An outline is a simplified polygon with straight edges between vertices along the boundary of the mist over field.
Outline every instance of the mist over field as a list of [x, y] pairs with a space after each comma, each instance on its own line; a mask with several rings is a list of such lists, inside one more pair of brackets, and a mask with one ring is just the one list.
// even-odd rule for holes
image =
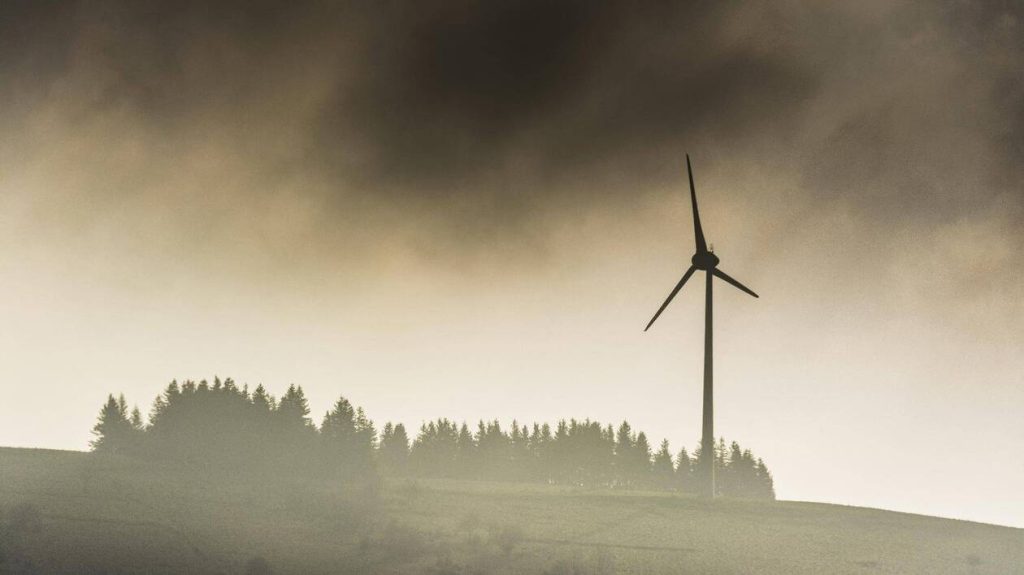
[[[0, 3], [0, 444], [0, 570], [219, 572], [676, 572], [681, 564], [701, 572], [1007, 572], [1019, 563], [1024, 512], [1024, 352], [1024, 6], [1008, 1], [751, 3], [499, 2], [61, 2], [14, 0]], [[727, 438], [712, 460], [732, 482], [713, 504], [696, 498], [679, 450], [693, 457], [701, 434], [702, 285], [688, 285], [648, 333], [642, 329], [689, 264], [694, 249], [686, 155], [690, 153], [704, 231], [726, 270], [761, 295], [756, 300], [726, 286], [715, 295], [715, 435]], [[213, 402], [187, 416], [161, 420], [173, 382]], [[398, 472], [382, 450], [401, 423], [414, 467]], [[994, 524], [1015, 529], [866, 510], [860, 506]], [[47, 541], [65, 541], [84, 555], [46, 553]], [[553, 446], [564, 421], [563, 451], [543, 451], [545, 422]], [[706, 551], [731, 537], [737, 546], [723, 558]], [[114, 450], [96, 445], [112, 429]], [[469, 464], [464, 453], [490, 454]]]

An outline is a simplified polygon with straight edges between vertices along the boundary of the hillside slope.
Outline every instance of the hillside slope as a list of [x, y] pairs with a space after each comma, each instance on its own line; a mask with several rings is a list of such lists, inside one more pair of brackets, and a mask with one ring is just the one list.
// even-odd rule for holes
[[264, 573], [698, 573], [721, 574], [758, 573], [842, 573], [1003, 574], [1024, 573], [1024, 530], [869, 509], [796, 502], [705, 501], [672, 494], [573, 490], [559, 487], [443, 481], [395, 481], [382, 486], [342, 487], [327, 478], [277, 480], [255, 477], [229, 479], [195, 470], [69, 452], [0, 448], [0, 572], [115, 573], [119, 572]]

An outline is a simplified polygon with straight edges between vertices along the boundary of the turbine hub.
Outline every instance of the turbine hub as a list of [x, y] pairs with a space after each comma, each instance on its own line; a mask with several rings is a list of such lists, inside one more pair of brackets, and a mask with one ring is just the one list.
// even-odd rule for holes
[[691, 258], [691, 262], [696, 269], [705, 270], [712, 269], [717, 266], [720, 260], [715, 254], [709, 251], [707, 252], [698, 252]]

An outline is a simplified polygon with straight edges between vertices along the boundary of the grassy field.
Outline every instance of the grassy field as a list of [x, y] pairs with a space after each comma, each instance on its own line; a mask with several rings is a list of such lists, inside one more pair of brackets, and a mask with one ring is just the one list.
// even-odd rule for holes
[[1024, 530], [869, 509], [797, 502], [707, 501], [664, 493], [591, 491], [557, 487], [446, 481], [395, 481], [381, 486], [340, 487], [323, 479], [269, 481], [254, 477], [234, 480], [172, 466], [94, 457], [84, 453], [0, 448], [0, 573], [511, 573], [590, 574], [635, 573], [779, 574], [830, 573], [1024, 574]]

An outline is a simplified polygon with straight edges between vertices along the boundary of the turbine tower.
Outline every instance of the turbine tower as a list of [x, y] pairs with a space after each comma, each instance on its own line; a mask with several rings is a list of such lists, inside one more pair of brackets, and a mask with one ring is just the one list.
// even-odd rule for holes
[[691, 259], [691, 264], [646, 327], [645, 332], [650, 328], [696, 270], [704, 270], [706, 275], [705, 301], [704, 375], [703, 382], [703, 415], [701, 449], [704, 465], [698, 471], [701, 476], [701, 495], [708, 498], [715, 497], [713, 406], [713, 355], [712, 350], [713, 286], [712, 277], [717, 277], [756, 298], [757, 294], [718, 268], [720, 260], [707, 246], [701, 226], [690, 160], [688, 154], [686, 156], [692, 205], [696, 250]]

